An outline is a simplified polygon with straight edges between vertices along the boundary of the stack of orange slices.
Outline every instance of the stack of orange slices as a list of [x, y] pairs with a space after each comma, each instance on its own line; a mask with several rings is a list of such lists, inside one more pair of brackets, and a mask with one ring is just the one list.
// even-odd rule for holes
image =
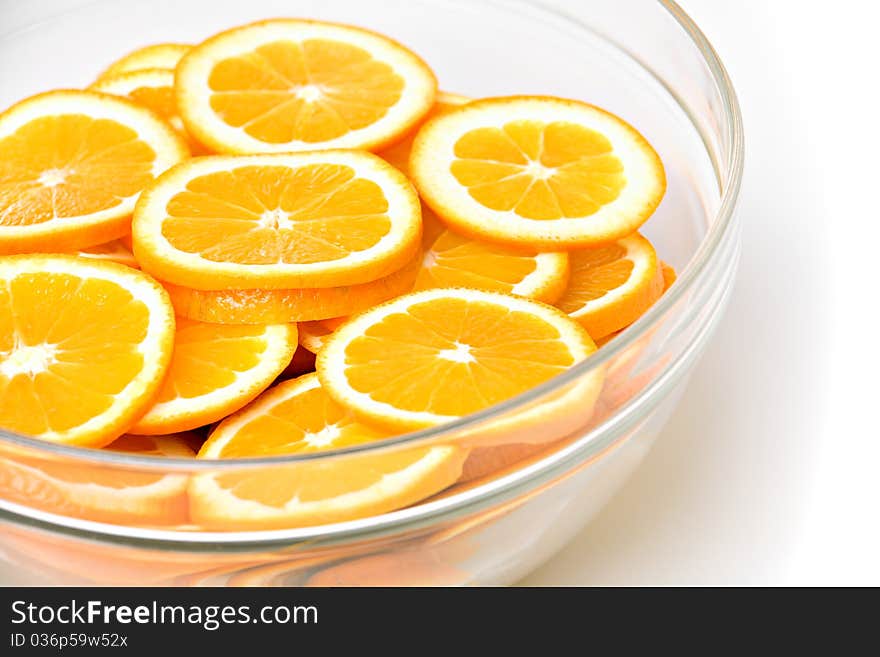
[[[52, 91], [23, 100], [0, 114], [0, 428], [47, 441], [98, 448], [147, 444], [154, 455], [192, 456], [193, 436], [208, 437], [195, 456], [210, 459], [281, 456], [353, 448], [476, 414], [543, 384], [586, 358], [641, 316], [675, 279], [640, 229], [661, 203], [666, 184], [662, 161], [644, 137], [621, 118], [585, 102], [536, 95], [473, 99], [438, 91], [436, 75], [416, 53], [384, 36], [354, 26], [278, 18], [229, 29], [198, 44], [157, 44], [136, 50], [109, 66], [88, 89]], [[470, 447], [479, 446], [479, 462], [505, 466], [486, 452], [498, 439], [469, 435], [463, 440], [191, 477], [96, 484], [129, 490], [155, 525], [157, 510], [174, 507], [174, 521], [221, 529], [303, 526], [356, 519], [418, 503], [482, 469], [468, 460]], [[121, 495], [83, 498], [81, 476], [9, 457], [0, 460], [0, 479], [7, 487], [33, 480], [99, 519], [116, 518]], [[596, 367], [575, 390], [506, 420], [518, 442], [541, 446], [561, 436], [540, 434], [549, 414], [589, 416], [603, 387], [604, 371]], [[162, 499], [145, 499], [155, 487]]]

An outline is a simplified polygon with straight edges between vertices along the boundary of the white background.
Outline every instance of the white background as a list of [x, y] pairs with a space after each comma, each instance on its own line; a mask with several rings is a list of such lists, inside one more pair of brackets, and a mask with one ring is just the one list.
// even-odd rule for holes
[[[740, 275], [729, 310], [668, 427], [640, 470], [598, 518], [567, 548], [524, 581], [528, 584], [880, 584], [880, 325], [877, 308], [880, 303], [880, 57], [877, 3], [853, 0], [830, 3], [806, 0], [679, 0], [715, 46], [733, 79], [744, 112], [747, 166], [740, 211], [744, 227]], [[583, 0], [567, 3], [583, 10]]]

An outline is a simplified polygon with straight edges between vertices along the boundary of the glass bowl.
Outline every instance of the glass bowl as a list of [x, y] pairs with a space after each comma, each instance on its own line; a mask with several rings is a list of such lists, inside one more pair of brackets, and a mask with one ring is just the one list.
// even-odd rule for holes
[[[261, 18], [290, 15], [348, 22], [381, 31], [412, 47], [436, 69], [442, 89], [476, 97], [535, 93], [577, 98], [605, 107], [635, 125], [657, 149], [666, 166], [669, 191], [644, 230], [662, 258], [676, 267], [680, 277], [648, 313], [586, 361], [530, 392], [452, 424], [371, 445], [312, 456], [216, 461], [152, 457], [53, 445], [4, 432], [0, 439], [0, 581], [24, 584], [435, 585], [506, 584], [517, 580], [557, 551], [597, 513], [639, 464], [672, 411], [725, 306], [733, 281], [739, 252], [739, 232], [734, 213], [742, 173], [743, 137], [738, 105], [727, 74], [705, 37], [676, 3], [666, 0], [598, 0], [572, 14], [530, 2], [480, 0], [214, 0], [207, 12], [201, 3], [176, 0], [141, 0], [123, 3], [103, 1], [20, 7], [4, 18], [0, 39], [0, 107], [47, 88], [85, 86], [113, 59], [139, 45], [164, 41], [194, 42], [221, 29]], [[195, 482], [221, 478], [273, 476], [280, 481], [316, 467], [331, 477], [335, 466], [395, 450], [416, 450], [439, 445], [462, 449], [466, 474], [458, 484], [414, 506], [359, 520], [302, 528], [200, 527], [189, 520]], [[594, 410], [583, 385], [597, 368], [605, 369], [605, 386]]]

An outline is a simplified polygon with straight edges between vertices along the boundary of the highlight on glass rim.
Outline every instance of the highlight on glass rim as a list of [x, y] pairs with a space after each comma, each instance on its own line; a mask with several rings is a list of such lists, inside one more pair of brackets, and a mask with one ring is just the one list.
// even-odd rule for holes
[[[273, 0], [208, 5], [182, 0], [173, 22], [145, 1], [82, 3], [70, 11], [42, 13], [38, 26], [0, 36], [0, 58], [22, 62], [0, 90], [0, 580], [29, 585], [196, 586], [446, 586], [515, 584], [562, 547], [595, 516], [628, 478], [658, 436], [723, 309], [735, 269], [738, 240], [732, 211], [742, 171], [739, 108], [723, 67], [690, 18], [657, 1], [597, 2], [583, 22], [529, 2], [458, 2], [453, 0], [292, 2], [281, 13]], [[620, 16], [636, 10], [643, 32], [621, 30]], [[54, 62], [26, 58], [40, 46]], [[690, 85], [696, 69], [706, 76], [699, 90]], [[665, 53], [674, 49], [682, 61], [671, 66]]]

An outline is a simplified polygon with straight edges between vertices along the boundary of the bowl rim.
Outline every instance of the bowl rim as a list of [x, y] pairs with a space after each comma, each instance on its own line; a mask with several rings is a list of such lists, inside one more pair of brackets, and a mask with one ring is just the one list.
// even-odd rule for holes
[[[686, 12], [673, 0], [656, 0], [674, 19], [696, 47], [709, 71], [721, 99], [729, 151], [726, 158], [726, 176], [718, 181], [721, 188], [720, 204], [708, 231], [673, 287], [638, 320], [607, 346], [547, 382], [484, 410], [445, 424], [363, 445], [312, 454], [234, 459], [192, 459], [142, 456], [50, 442], [0, 430], [0, 444], [59, 457], [71, 457], [80, 462], [101, 463], [117, 467], [150, 471], [197, 473], [283, 465], [329, 459], [341, 456], [417, 445], [469, 428], [528, 404], [571, 383], [591, 369], [601, 366], [622, 353], [643, 337], [700, 279], [733, 227], [733, 218], [743, 175], [744, 141], [741, 111], [730, 77], [710, 42]], [[665, 378], [685, 356], [681, 354], [637, 397], [593, 430], [563, 449], [509, 475], [517, 481], [531, 480], [558, 460], [553, 458], [590, 444], [600, 445], [634, 417], [635, 413], [658, 387], [654, 385]], [[555, 7], [548, 6], [537, 0], [520, 0], [515, 4], [493, 0], [482, 0], [508, 11], [533, 11], [555, 20], [562, 20], [582, 30], [595, 31], [586, 22]], [[185, 542], [191, 542], [194, 536], [224, 537], [225, 542], [237, 532], [191, 532], [145, 529], [139, 532], [130, 526], [118, 526], [124, 535], [149, 534], [173, 534]], [[100, 534], [117, 525], [78, 520], [22, 507], [37, 522], [47, 522], [57, 529], [58, 523], [41, 517], [61, 519], [72, 525], [92, 526], [91, 533], [102, 527]], [[327, 536], [330, 524], [293, 530], [263, 530], [237, 533], [242, 535], [257, 534], [270, 541], [270, 535], [284, 531], [288, 544], [293, 533], [302, 536]], [[436, 502], [424, 503], [411, 508], [422, 509], [445, 501], [458, 500], [456, 507], [467, 504], [480, 494], [483, 485]], [[718, 175], [718, 164], [711, 152], [706, 150]], [[397, 516], [400, 511], [363, 520]]]

